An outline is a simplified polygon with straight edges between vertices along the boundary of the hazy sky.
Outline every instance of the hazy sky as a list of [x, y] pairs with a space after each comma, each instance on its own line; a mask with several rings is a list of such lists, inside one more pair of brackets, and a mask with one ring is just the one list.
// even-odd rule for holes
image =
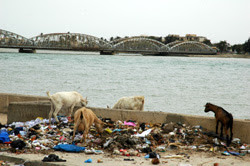
[[213, 43], [225, 40], [231, 44], [235, 44], [244, 43], [250, 36], [250, 0], [0, 0], [0, 29], [7, 30], [19, 34], [28, 38], [39, 35], [41, 33], [63, 33], [67, 32], [87, 34], [99, 37], [109, 38], [118, 36], [122, 37], [127, 36], [149, 35], [158, 36], [166, 36], [169, 34], [177, 34], [183, 36], [186, 34], [196, 34], [200, 36], [204, 36], [211, 40]]

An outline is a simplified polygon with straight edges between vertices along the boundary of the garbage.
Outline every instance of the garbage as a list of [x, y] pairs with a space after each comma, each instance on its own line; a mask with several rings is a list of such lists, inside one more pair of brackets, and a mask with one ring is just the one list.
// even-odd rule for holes
[[154, 152], [150, 152], [149, 154], [149, 158], [160, 158], [159, 154], [158, 154]]
[[162, 152], [166, 152], [166, 147], [164, 146], [158, 146], [156, 149], [156, 151]]
[[230, 151], [228, 152], [232, 155], [239, 156], [240, 154], [240, 153], [232, 151]]
[[99, 159], [98, 158], [97, 163], [103, 163], [103, 160]]
[[5, 143], [10, 142], [9, 133], [8, 135], [7, 131], [1, 130], [0, 133], [0, 142]]
[[160, 163], [160, 162], [159, 158], [155, 158], [151, 160], [152, 164], [156, 165]]
[[240, 144], [240, 142], [241, 142], [239, 138], [233, 138], [232, 143]]
[[85, 149], [84, 153], [85, 151], [85, 154], [95, 154], [95, 150], [93, 149]]
[[150, 134], [150, 133], [152, 130], [153, 129], [149, 129], [145, 131], [140, 134], [138, 134], [132, 135], [135, 137], [145, 137]]
[[162, 128], [164, 134], [165, 133], [169, 133], [173, 131], [174, 129], [174, 123], [171, 123], [167, 124], [163, 124], [161, 128]]
[[13, 149], [16, 149], [17, 148], [21, 150], [26, 146], [25, 142], [19, 139], [14, 141], [10, 144]]
[[57, 145], [52, 149], [60, 151], [73, 152], [80, 152], [85, 150], [85, 147], [80, 147], [75, 145], [67, 144], [59, 144]]
[[92, 159], [91, 158], [84, 161], [86, 163], [92, 163]]
[[105, 153], [101, 150], [94, 150], [94, 153], [97, 154], [102, 154]]
[[106, 128], [105, 131], [111, 134], [113, 132], [110, 128]]
[[150, 147], [146, 147], [142, 149], [143, 154], [144, 153], [148, 153], [147, 154], [153, 151], [152, 150]]
[[150, 158], [149, 157], [149, 154], [147, 154], [147, 155], [143, 157], [146, 159]]
[[125, 157], [124, 161], [134, 161], [134, 159], [126, 158]]
[[245, 144], [244, 146], [243, 144], [241, 147], [240, 145], [240, 150], [245, 150], [246, 148]]
[[132, 126], [135, 127], [136, 125], [136, 124], [132, 122], [128, 122], [124, 121], [124, 125]]
[[46, 162], [66, 162], [66, 160], [60, 159], [57, 155], [53, 154], [48, 155], [47, 157], [43, 157], [45, 158], [41, 161]]
[[[200, 151], [211, 152], [215, 154], [243, 156], [250, 153], [250, 146], [246, 144], [241, 143], [240, 139], [234, 138], [231, 145], [227, 148], [225, 143], [215, 134], [198, 125], [194, 126], [190, 126], [179, 122], [175, 123], [154, 124], [148, 123], [138, 123], [132, 120], [126, 121], [112, 121], [110, 118], [102, 119], [105, 123], [103, 127], [104, 131], [101, 135], [97, 133], [95, 127], [91, 126], [87, 139], [81, 142], [83, 132], [77, 132], [73, 141], [72, 142], [73, 129], [74, 125], [69, 117], [59, 117], [61, 122], [56, 125], [48, 125], [48, 119], [37, 118], [34, 120], [26, 122], [15, 122], [9, 125], [1, 126], [0, 133], [0, 150], [13, 152], [46, 153], [54, 151], [77, 152], [83, 152], [90, 155], [96, 155], [105, 153], [109, 153], [112, 155], [122, 155], [127, 157], [134, 156], [144, 156], [145, 159], [154, 159], [156, 164], [158, 159], [162, 158], [167, 159], [182, 159], [188, 156], [185, 152]], [[164, 152], [168, 152], [170, 151], [176, 155], [165, 154]], [[11, 143], [9, 147], [7, 143]]]
[[230, 156], [230, 153], [226, 151], [222, 152], [222, 155]]

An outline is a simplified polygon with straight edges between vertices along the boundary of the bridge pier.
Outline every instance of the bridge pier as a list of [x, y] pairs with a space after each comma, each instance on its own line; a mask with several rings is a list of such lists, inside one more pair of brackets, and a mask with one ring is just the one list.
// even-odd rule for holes
[[36, 53], [36, 50], [35, 49], [25, 48], [19, 48], [19, 53]]
[[100, 50], [100, 55], [114, 55], [115, 53], [115, 51], [106, 51], [102, 50], [101, 52]]
[[151, 52], [153, 53], [142, 53], [143, 56], [167, 56], [170, 54], [167, 52], [157, 52], [159, 53], [153, 52], [155, 53]]

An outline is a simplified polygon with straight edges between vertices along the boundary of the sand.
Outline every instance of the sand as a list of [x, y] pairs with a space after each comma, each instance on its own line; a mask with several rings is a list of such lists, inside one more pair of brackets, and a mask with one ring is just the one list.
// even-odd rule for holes
[[[52, 153], [58, 155], [62, 159], [66, 160], [66, 162], [52, 162], [59, 165], [77, 166], [82, 165], [96, 165], [109, 166], [114, 165], [118, 166], [127, 165], [154, 165], [151, 163], [151, 159], [145, 159], [142, 155], [141, 157], [137, 157], [116, 156], [112, 156], [107, 154], [95, 155], [88, 155], [82, 152], [80, 153], [55, 152]], [[165, 159], [162, 157], [175, 153], [171, 152], [158, 153], [161, 155], [160, 162], [161, 163], [157, 165], [164, 165], [175, 166], [179, 165], [186, 166], [190, 165], [195, 166], [212, 166], [216, 163], [219, 163], [219, 166], [237, 165], [244, 166], [250, 166], [250, 153], [243, 157], [231, 156], [224, 156], [212, 153], [213, 152], [191, 152], [187, 154], [191, 157], [189, 159], [185, 157], [181, 159]], [[5, 155], [24, 159], [28, 161], [40, 161], [47, 155], [41, 154], [18, 154], [3, 152], [1, 152], [1, 155]], [[93, 163], [84, 163], [84, 161], [91, 158]], [[97, 159], [101, 159], [104, 163], [97, 163]], [[124, 161], [124, 159], [134, 159], [134, 161]]]

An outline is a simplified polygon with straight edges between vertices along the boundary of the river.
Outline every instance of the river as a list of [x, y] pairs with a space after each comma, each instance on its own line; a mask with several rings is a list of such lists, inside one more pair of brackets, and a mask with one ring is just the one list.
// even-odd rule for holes
[[87, 96], [91, 107], [112, 107], [119, 98], [126, 96], [145, 95], [145, 111], [157, 111], [186, 114], [208, 116], [215, 116], [212, 112], [208, 113], [204, 113], [204, 105], [209, 102], [222, 107], [233, 114], [234, 118], [241, 119], [250, 119], [250, 59], [239, 58], [171, 57], [142, 56], [120, 55], [101, 55], [93, 53], [73, 52], [64, 52], [52, 51], [48, 53], [42, 51], [34, 54], [30, 54], [13, 52], [0, 52], [0, 93], [11, 93], [46, 96], [46, 91], [50, 91], [51, 94], [61, 91], [76, 91], [80, 93], [85, 97]]

